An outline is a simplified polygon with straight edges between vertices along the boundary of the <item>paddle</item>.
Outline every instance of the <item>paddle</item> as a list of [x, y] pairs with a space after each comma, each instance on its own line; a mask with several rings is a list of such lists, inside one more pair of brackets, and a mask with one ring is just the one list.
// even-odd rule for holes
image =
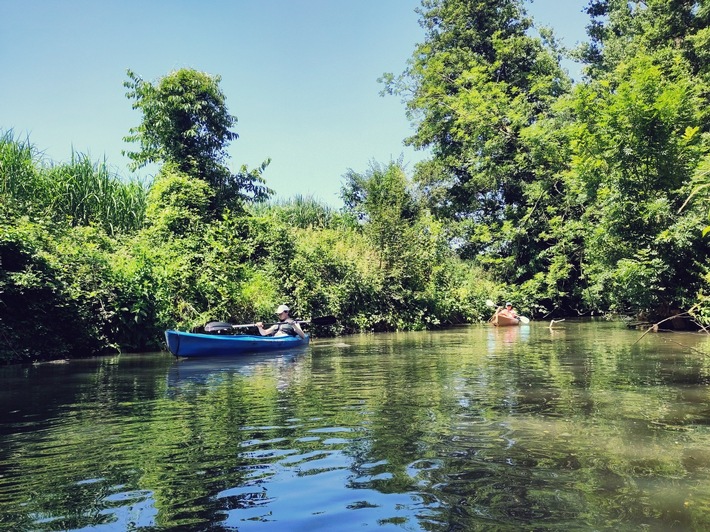
[[[302, 321], [300, 320], [295, 320], [297, 324], [324, 325], [331, 325], [336, 323], [337, 319], [335, 316], [325, 316]], [[256, 323], [250, 324], [229, 325], [234, 329], [241, 328], [256, 327]], [[267, 328], [277, 323], [272, 323], [270, 324], [264, 324], [264, 327]]]
[[[487, 307], [492, 307], [496, 308], [496, 313], [498, 308], [503, 308], [500, 306], [495, 304], [492, 300], [488, 299], [487, 298], [486, 303]], [[518, 318], [520, 322], [524, 324], [528, 324], [530, 322], [529, 318], [528, 318], [524, 316], [518, 315]]]

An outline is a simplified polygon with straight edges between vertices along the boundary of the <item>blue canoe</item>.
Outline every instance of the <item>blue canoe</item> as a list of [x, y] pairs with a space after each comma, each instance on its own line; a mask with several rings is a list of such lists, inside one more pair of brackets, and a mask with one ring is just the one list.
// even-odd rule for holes
[[308, 334], [304, 340], [297, 336], [282, 336], [226, 335], [191, 333], [172, 330], [166, 330], [165, 337], [169, 351], [175, 356], [186, 357], [235, 356], [253, 353], [291, 349], [308, 345], [310, 338]]

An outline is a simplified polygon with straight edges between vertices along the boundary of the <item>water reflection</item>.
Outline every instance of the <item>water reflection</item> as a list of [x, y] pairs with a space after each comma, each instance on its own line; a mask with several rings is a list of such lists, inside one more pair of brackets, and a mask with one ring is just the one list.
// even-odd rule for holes
[[169, 393], [192, 386], [218, 386], [235, 375], [250, 376], [269, 371], [277, 375], [277, 388], [282, 390], [286, 388], [297, 372], [297, 364], [304, 359], [306, 352], [305, 348], [296, 350], [274, 353], [257, 354], [246, 356], [233, 357], [175, 358], [168, 371], [167, 382]]
[[567, 321], [550, 329], [547, 324], [502, 328], [486, 326], [463, 327], [437, 332], [351, 336], [346, 347], [325, 341], [299, 353], [266, 354], [246, 359], [176, 360], [167, 354], [133, 355], [41, 366], [1, 368], [0, 527], [15, 530], [239, 529], [244, 530], [359, 529], [370, 526], [409, 530], [666, 530], [710, 529], [710, 371], [708, 339], [699, 335], [641, 335], [615, 323]]
[[530, 335], [530, 325], [521, 325], [519, 326], [497, 327], [493, 326], [487, 327], [487, 346], [489, 354], [497, 353], [502, 347], [519, 342], [527, 342]]

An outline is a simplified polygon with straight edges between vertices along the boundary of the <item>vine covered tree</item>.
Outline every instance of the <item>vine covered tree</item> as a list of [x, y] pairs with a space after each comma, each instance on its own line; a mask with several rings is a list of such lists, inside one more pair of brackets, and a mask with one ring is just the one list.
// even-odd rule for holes
[[244, 165], [237, 174], [232, 172], [227, 165], [229, 156], [226, 150], [230, 142], [237, 139], [238, 135], [232, 129], [238, 120], [227, 111], [225, 96], [219, 87], [220, 77], [190, 69], [180, 69], [165, 76], [154, 83], [146, 81], [132, 71], [128, 71], [128, 80], [123, 85], [128, 89], [127, 97], [134, 100], [133, 108], [141, 111], [143, 115], [140, 125], [131, 129], [125, 141], [138, 143], [140, 149], [124, 153], [132, 160], [133, 169], [142, 167], [149, 163], [163, 163], [191, 177], [205, 180], [214, 190], [213, 210], [218, 211], [226, 207], [239, 209], [244, 202], [265, 200], [272, 193], [264, 184], [262, 173], [268, 164], [268, 160], [258, 168], [250, 171]]

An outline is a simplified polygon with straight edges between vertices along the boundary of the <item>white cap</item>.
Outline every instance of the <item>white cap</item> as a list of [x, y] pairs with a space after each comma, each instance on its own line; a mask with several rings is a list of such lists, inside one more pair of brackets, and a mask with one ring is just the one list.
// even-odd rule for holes
[[283, 312], [289, 312], [290, 310], [288, 306], [282, 304], [276, 309], [275, 314], [277, 314], [277, 315]]

